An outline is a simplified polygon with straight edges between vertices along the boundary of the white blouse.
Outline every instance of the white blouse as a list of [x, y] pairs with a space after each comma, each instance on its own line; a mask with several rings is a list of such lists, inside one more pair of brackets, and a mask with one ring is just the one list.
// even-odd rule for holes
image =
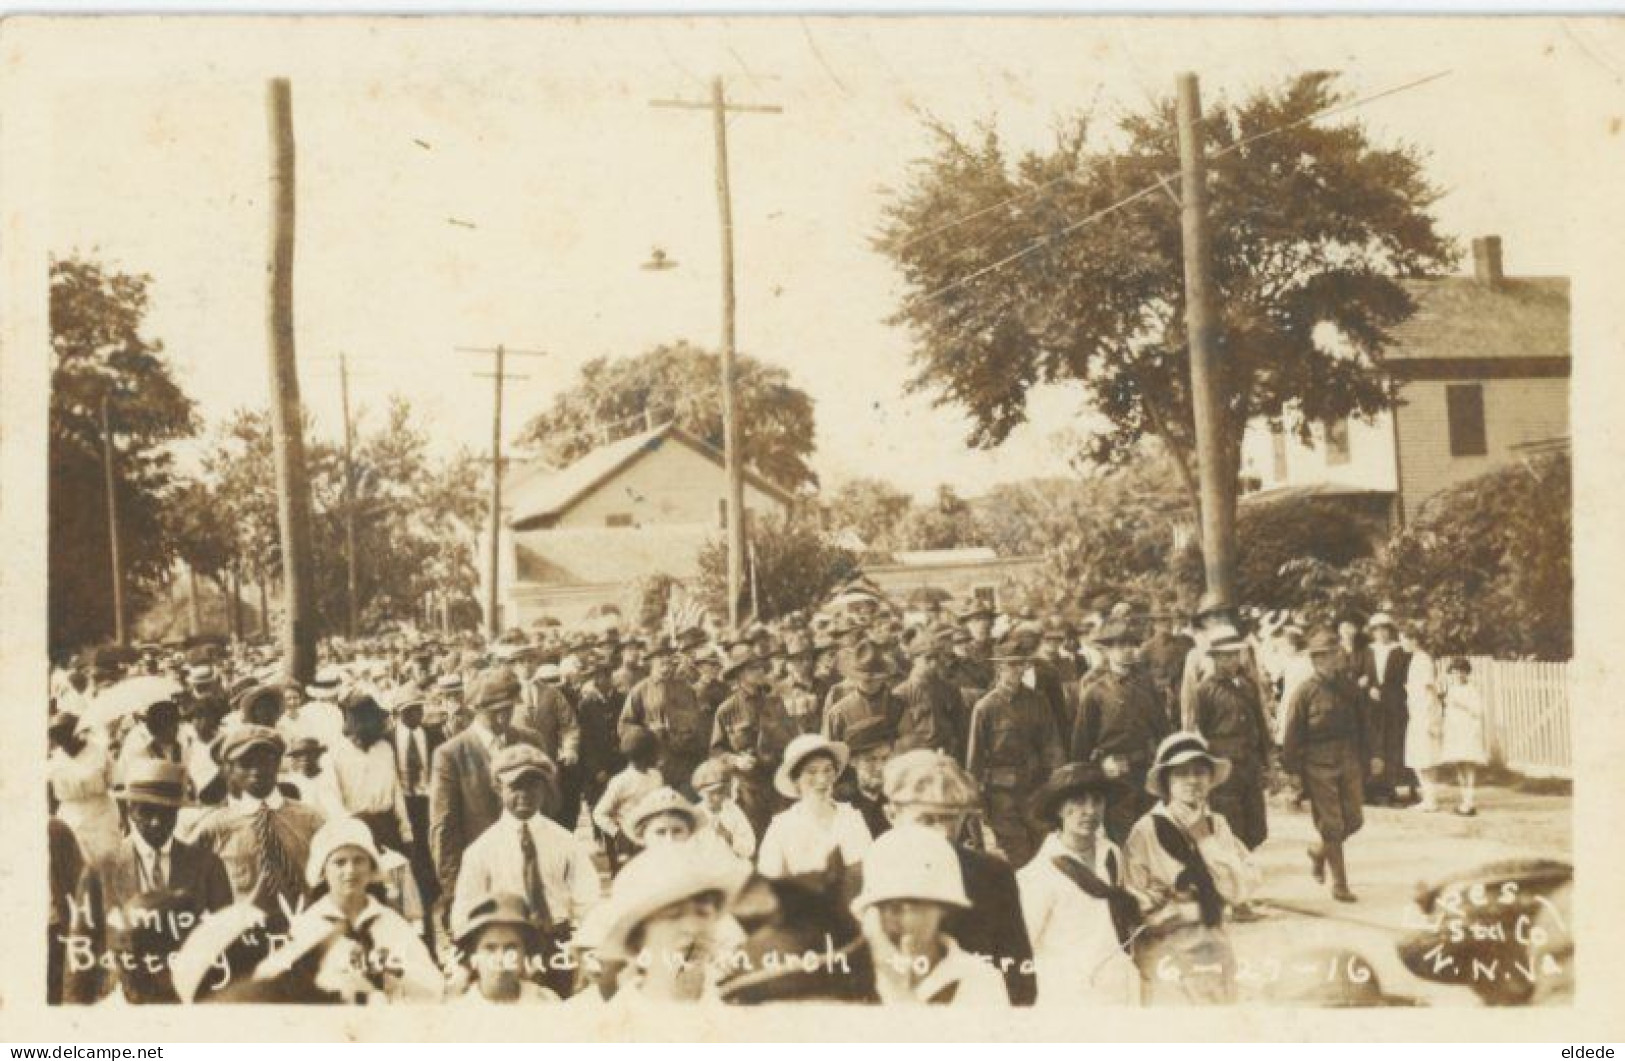
[[861, 861], [871, 842], [871, 837], [861, 813], [847, 804], [836, 801], [834, 815], [825, 823], [815, 819], [806, 801], [799, 801], [772, 819], [761, 841], [757, 867], [762, 876], [779, 878], [820, 872], [826, 867], [830, 853], [838, 849], [845, 864], [852, 867]]
[[[1056, 858], [1077, 859], [1053, 832], [1046, 839], [1035, 857], [1016, 873], [1022, 911], [1034, 952], [1040, 1004], [1054, 1003], [1104, 1005], [1133, 1005], [1138, 1003], [1139, 971], [1120, 945], [1107, 902], [1088, 895], [1053, 863]], [[1097, 840], [1093, 871], [1104, 884], [1117, 885], [1124, 866], [1122, 853], [1103, 836]], [[1110, 872], [1108, 857], [1117, 870], [1117, 877]]]

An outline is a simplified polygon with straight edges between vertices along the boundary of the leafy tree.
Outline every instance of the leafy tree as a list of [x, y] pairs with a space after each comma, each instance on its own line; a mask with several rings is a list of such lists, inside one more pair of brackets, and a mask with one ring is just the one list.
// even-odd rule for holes
[[932, 503], [913, 507], [896, 527], [894, 537], [898, 548], [912, 550], [932, 550], [979, 546], [984, 545], [982, 531], [974, 509], [951, 487], [945, 484], [939, 485]]
[[907, 493], [882, 480], [871, 478], [855, 478], [844, 483], [828, 497], [824, 506], [831, 529], [851, 529], [873, 550], [882, 551], [891, 547], [896, 529], [912, 509], [912, 501]]
[[[940, 148], [917, 166], [911, 184], [891, 200], [875, 246], [894, 261], [908, 289], [893, 320], [913, 333], [916, 373], [910, 385], [970, 414], [972, 446], [994, 448], [1025, 420], [1027, 391], [1046, 383], [1074, 383], [1105, 426], [1087, 438], [1080, 456], [1088, 463], [1112, 467], [1136, 458], [1142, 438], [1156, 438], [1169, 455], [1194, 507], [1197, 490], [1184, 308], [1179, 211], [1163, 191], [1133, 198], [1179, 172], [1173, 104], [1166, 100], [1121, 119], [1111, 136], [1097, 137], [1086, 118], [1067, 123], [1052, 151], [1014, 157], [990, 126], [968, 136], [934, 124]], [[1397, 279], [1449, 267], [1456, 255], [1430, 211], [1439, 194], [1426, 178], [1416, 149], [1374, 145], [1356, 121], [1321, 121], [1314, 116], [1346, 100], [1331, 73], [1311, 73], [1235, 102], [1210, 103], [1202, 117], [1209, 157], [1209, 192], [1219, 356], [1224, 367], [1226, 480], [1234, 482], [1243, 428], [1256, 418], [1307, 436], [1314, 422], [1372, 415], [1393, 402], [1393, 386], [1375, 369], [1393, 328], [1415, 308]]]
[[1456, 486], [1430, 499], [1416, 518], [1379, 555], [1369, 575], [1370, 596], [1424, 625], [1424, 643], [1435, 653], [1476, 653], [1558, 660], [1570, 658], [1573, 649], [1572, 488], [1570, 461], [1566, 455], [1554, 455], [1492, 472]]
[[161, 342], [143, 333], [152, 278], [118, 271], [82, 256], [51, 259], [49, 313], [53, 359], [49, 427], [48, 576], [49, 644], [55, 654], [110, 636], [114, 628], [109, 542], [102, 448], [101, 404], [107, 398], [112, 438], [127, 616], [131, 621], [167, 574], [175, 555], [164, 533], [161, 498], [174, 481], [168, 443], [194, 434], [197, 425], [193, 402], [175, 379]]
[[1312, 559], [1333, 567], [1345, 567], [1372, 554], [1373, 536], [1370, 528], [1354, 517], [1347, 505], [1322, 499], [1286, 501], [1241, 508], [1237, 524], [1238, 558], [1237, 581], [1238, 595], [1243, 602], [1275, 608], [1302, 606], [1316, 601], [1316, 595], [1296, 576], [1300, 569], [1288, 566], [1294, 561]]
[[[832, 543], [811, 520], [795, 516], [770, 515], [751, 523], [749, 543], [751, 555], [746, 573], [755, 579], [756, 599], [760, 607], [757, 619], [767, 620], [818, 605], [833, 588], [860, 571], [858, 556]], [[699, 591], [713, 614], [727, 615], [727, 544], [720, 538], [704, 546], [699, 556]], [[741, 592], [741, 614], [751, 613], [751, 587], [748, 579]]]
[[[684, 342], [658, 346], [635, 358], [597, 358], [584, 364], [578, 384], [557, 396], [550, 408], [532, 418], [521, 433], [520, 444], [538, 447], [544, 457], [557, 464], [568, 463], [605, 443], [602, 426], [637, 419], [647, 414], [657, 423], [669, 419], [719, 450], [724, 447], [719, 355]], [[807, 461], [815, 446], [815, 418], [812, 398], [791, 384], [786, 370], [742, 355], [736, 361], [742, 443], [747, 463], [762, 475], [788, 489], [815, 486], [818, 480]]]

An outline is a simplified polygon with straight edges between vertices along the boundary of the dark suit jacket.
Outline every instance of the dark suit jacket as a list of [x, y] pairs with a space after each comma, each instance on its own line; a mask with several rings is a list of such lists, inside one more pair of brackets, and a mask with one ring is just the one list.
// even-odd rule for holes
[[[453, 893], [464, 850], [500, 817], [502, 808], [483, 735], [473, 726], [448, 740], [433, 752], [430, 788], [429, 845], [444, 896], [449, 896]], [[533, 732], [512, 726], [508, 732], [508, 741], [520, 741], [541, 748], [542, 739]]]
[[1002, 858], [955, 845], [971, 909], [951, 915], [943, 926], [964, 950], [990, 956], [1002, 973], [1013, 1005], [1031, 1006], [1037, 998], [1036, 978], [1031, 967], [1033, 952], [1020, 904], [1019, 889], [1013, 869]]
[[[108, 918], [114, 911], [121, 911], [144, 891], [139, 858], [132, 840], [126, 838], [112, 856], [97, 864], [84, 875], [74, 916], [63, 931], [89, 938], [92, 955], [104, 955], [108, 941]], [[228, 873], [221, 859], [207, 849], [173, 840], [166, 889], [188, 896], [188, 907], [195, 915], [219, 910], [233, 904], [233, 893]], [[67, 975], [64, 996], [69, 1003], [87, 1004], [96, 1001], [111, 991], [114, 980], [99, 966]]]

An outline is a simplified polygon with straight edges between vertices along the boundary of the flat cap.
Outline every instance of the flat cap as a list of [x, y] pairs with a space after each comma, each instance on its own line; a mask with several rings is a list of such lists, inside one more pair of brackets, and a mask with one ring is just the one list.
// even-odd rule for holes
[[515, 743], [497, 751], [492, 762], [493, 775], [500, 781], [513, 781], [527, 773], [536, 772], [550, 782], [556, 777], [556, 766], [546, 754], [529, 744]]
[[234, 728], [222, 738], [220, 754], [222, 762], [230, 762], [256, 748], [269, 747], [279, 756], [286, 752], [286, 744], [283, 738], [275, 729], [255, 724], [246, 724]]

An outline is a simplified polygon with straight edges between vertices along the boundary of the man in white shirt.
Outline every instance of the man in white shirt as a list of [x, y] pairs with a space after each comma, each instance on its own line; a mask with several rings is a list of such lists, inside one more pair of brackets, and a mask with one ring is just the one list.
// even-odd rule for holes
[[499, 750], [491, 760], [504, 810], [498, 820], [473, 841], [464, 852], [451, 903], [452, 924], [461, 924], [473, 904], [493, 893], [513, 893], [526, 899], [544, 942], [542, 950], [550, 958], [561, 949], [584, 915], [601, 900], [600, 876], [588, 850], [570, 832], [546, 816], [546, 805], [555, 792], [556, 765], [540, 750], [528, 744], [513, 744]]

